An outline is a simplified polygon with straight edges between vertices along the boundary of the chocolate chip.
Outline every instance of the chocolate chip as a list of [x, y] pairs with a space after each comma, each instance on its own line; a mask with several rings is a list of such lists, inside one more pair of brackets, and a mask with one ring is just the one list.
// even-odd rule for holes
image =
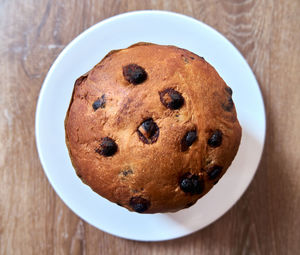
[[227, 99], [227, 102], [223, 104], [222, 103], [222, 108], [226, 111], [230, 112], [232, 110], [233, 106], [234, 106], [233, 101], [230, 95]]
[[223, 168], [220, 166], [216, 165], [214, 166], [207, 171], [208, 172], [208, 176], [210, 180], [216, 179], [221, 173]]
[[203, 192], [204, 188], [204, 180], [197, 175], [192, 175], [192, 174], [188, 172], [181, 177], [180, 182], [180, 186], [181, 190], [185, 192], [185, 193], [189, 193], [193, 195], [196, 194], [200, 194]]
[[227, 92], [231, 97], [233, 92], [231, 88], [227, 86], [228, 87], [225, 87], [226, 92]]
[[155, 124], [153, 121], [153, 119], [149, 119], [145, 121], [142, 123], [142, 126], [146, 132], [152, 134], [154, 130], [155, 126], [154, 124]]
[[196, 139], [197, 139], [197, 135], [196, 131], [189, 131], [186, 136], [186, 140], [185, 138], [186, 144], [187, 146], [191, 146]]
[[133, 197], [130, 199], [130, 203], [129, 203], [131, 208], [136, 212], [141, 213], [146, 211], [150, 206], [150, 201], [139, 196], [135, 196], [137, 197]]
[[191, 192], [193, 189], [193, 185], [191, 180], [186, 178], [184, 179], [182, 179], [180, 183], [180, 188], [185, 192]]
[[182, 107], [184, 103], [184, 99], [180, 93], [171, 88], [168, 88], [163, 91], [159, 92], [160, 98], [160, 100], [164, 106], [172, 110], [174, 110], [178, 109]]
[[99, 98], [94, 102], [92, 106], [95, 112], [98, 108], [105, 108], [105, 102], [106, 104], [105, 95], [104, 93], [101, 97], [102, 98]]
[[147, 79], [147, 74], [145, 70], [141, 66], [134, 64], [130, 64], [128, 65], [123, 67], [123, 75], [126, 80], [130, 83], [134, 84], [135, 85], [139, 84], [143, 82]]
[[191, 56], [190, 57], [193, 61], [195, 58]]
[[222, 132], [219, 130], [215, 130], [212, 134], [210, 138], [209, 138], [207, 142], [209, 146], [213, 147], [217, 147], [221, 145], [222, 141]]
[[98, 153], [103, 156], [108, 157], [113, 155], [117, 152], [118, 148], [118, 147], [114, 140], [108, 137], [103, 137], [100, 144], [100, 147], [95, 150]]
[[128, 170], [123, 170], [122, 173], [125, 177], [126, 176], [130, 174], [133, 174], [133, 171], [130, 169], [126, 169]]
[[157, 140], [159, 136], [159, 129], [157, 125], [153, 120], [154, 119], [150, 118], [148, 119], [147, 119], [141, 123], [137, 130], [138, 135], [141, 141], [147, 144], [151, 144], [157, 141]]
[[197, 131], [195, 130], [190, 130], [192, 131], [188, 131], [182, 139], [181, 142], [181, 151], [186, 151], [197, 139]]

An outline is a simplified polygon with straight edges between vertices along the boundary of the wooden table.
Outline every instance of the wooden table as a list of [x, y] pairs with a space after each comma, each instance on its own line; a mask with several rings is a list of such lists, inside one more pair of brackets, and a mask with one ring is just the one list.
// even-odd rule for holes
[[[161, 254], [165, 255], [192, 254], [300, 254], [300, 102], [300, 0], [235, 0], [217, 1], [197, 0], [167, 1], [160, 0], [138, 1], [56, 0], [1, 0], [0, 5], [0, 172], [0, 254], [130, 254], [134, 255]], [[117, 14], [138, 9], [163, 9], [187, 14], [208, 24], [222, 33], [241, 51], [253, 70], [261, 87], [265, 102], [267, 119], [267, 132], [266, 143], [262, 160], [255, 178], [241, 200], [223, 217], [208, 227], [192, 235], [174, 241], [148, 243], [124, 240], [110, 235], [98, 230], [84, 222], [68, 209], [52, 189], [41, 167], [36, 148], [34, 124], [36, 103], [42, 83], [52, 62], [67, 44], [76, 36], [90, 26], [104, 19]]]

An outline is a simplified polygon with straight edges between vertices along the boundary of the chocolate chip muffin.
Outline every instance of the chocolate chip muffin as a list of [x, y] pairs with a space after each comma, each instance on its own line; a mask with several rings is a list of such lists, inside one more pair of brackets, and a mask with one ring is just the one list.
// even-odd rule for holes
[[173, 46], [166, 46], [147, 43], [138, 43], [126, 49], [112, 51], [91, 70], [76, 80], [70, 104], [65, 120], [66, 142], [72, 163], [79, 178], [101, 196], [130, 210], [140, 213], [172, 212], [189, 207], [210, 190], [219, 180], [229, 167], [237, 152], [241, 137], [241, 128], [237, 119], [235, 107], [232, 98], [232, 92], [213, 67], [201, 57], [189, 51]]

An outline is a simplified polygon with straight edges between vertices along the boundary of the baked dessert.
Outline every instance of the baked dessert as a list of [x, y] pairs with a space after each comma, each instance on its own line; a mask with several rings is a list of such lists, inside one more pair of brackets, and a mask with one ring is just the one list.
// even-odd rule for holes
[[173, 46], [165, 46], [148, 43], [137, 43], [126, 49], [111, 51], [91, 70], [76, 80], [70, 104], [65, 119], [66, 142], [72, 163], [78, 176], [96, 192], [105, 198], [132, 211], [144, 213], [173, 212], [191, 206], [214, 186], [226, 171], [237, 153], [241, 137], [241, 128], [237, 119], [235, 107], [232, 98], [232, 90], [225, 83], [212, 66], [201, 57], [189, 51]]

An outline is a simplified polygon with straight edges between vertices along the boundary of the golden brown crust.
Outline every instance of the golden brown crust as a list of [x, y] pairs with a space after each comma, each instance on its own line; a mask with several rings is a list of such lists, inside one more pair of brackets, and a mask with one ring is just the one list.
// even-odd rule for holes
[[[226, 172], [237, 152], [241, 137], [241, 128], [237, 119], [234, 105], [225, 83], [212, 66], [207, 63], [204, 59], [186, 50], [171, 46], [164, 46], [147, 43], [138, 43], [126, 49], [112, 51], [86, 75], [79, 78], [75, 83], [73, 94], [65, 120], [66, 140], [73, 166], [81, 179], [100, 195], [130, 210], [134, 210], [132, 197], [139, 197], [147, 200], [147, 207], [144, 213], [150, 213], [174, 211], [187, 207], [194, 203], [211, 189], [216, 181]], [[150, 144], [146, 144], [141, 140], [137, 131], [142, 122], [151, 118], [156, 123], [159, 129], [158, 140]], [[199, 194], [185, 193], [180, 186], [181, 179], [187, 172], [204, 179], [204, 190]], [[124, 77], [122, 68], [129, 64], [136, 64], [144, 68], [147, 74], [147, 79], [139, 85], [130, 84]], [[184, 99], [184, 104], [178, 109], [171, 109], [162, 104], [159, 92], [171, 88], [180, 93]], [[103, 137], [108, 137], [115, 141], [118, 147], [115, 155], [106, 157], [96, 152]], [[190, 130], [197, 130], [197, 139], [186, 151], [182, 151], [181, 143], [184, 136]], [[208, 141], [215, 130], [220, 130], [222, 134], [221, 146], [215, 147], [208, 145]], [[221, 166], [222, 170], [219, 176], [211, 181], [208, 174], [215, 166]], [[102, 96], [105, 100], [105, 107], [94, 110], [93, 103]]]

